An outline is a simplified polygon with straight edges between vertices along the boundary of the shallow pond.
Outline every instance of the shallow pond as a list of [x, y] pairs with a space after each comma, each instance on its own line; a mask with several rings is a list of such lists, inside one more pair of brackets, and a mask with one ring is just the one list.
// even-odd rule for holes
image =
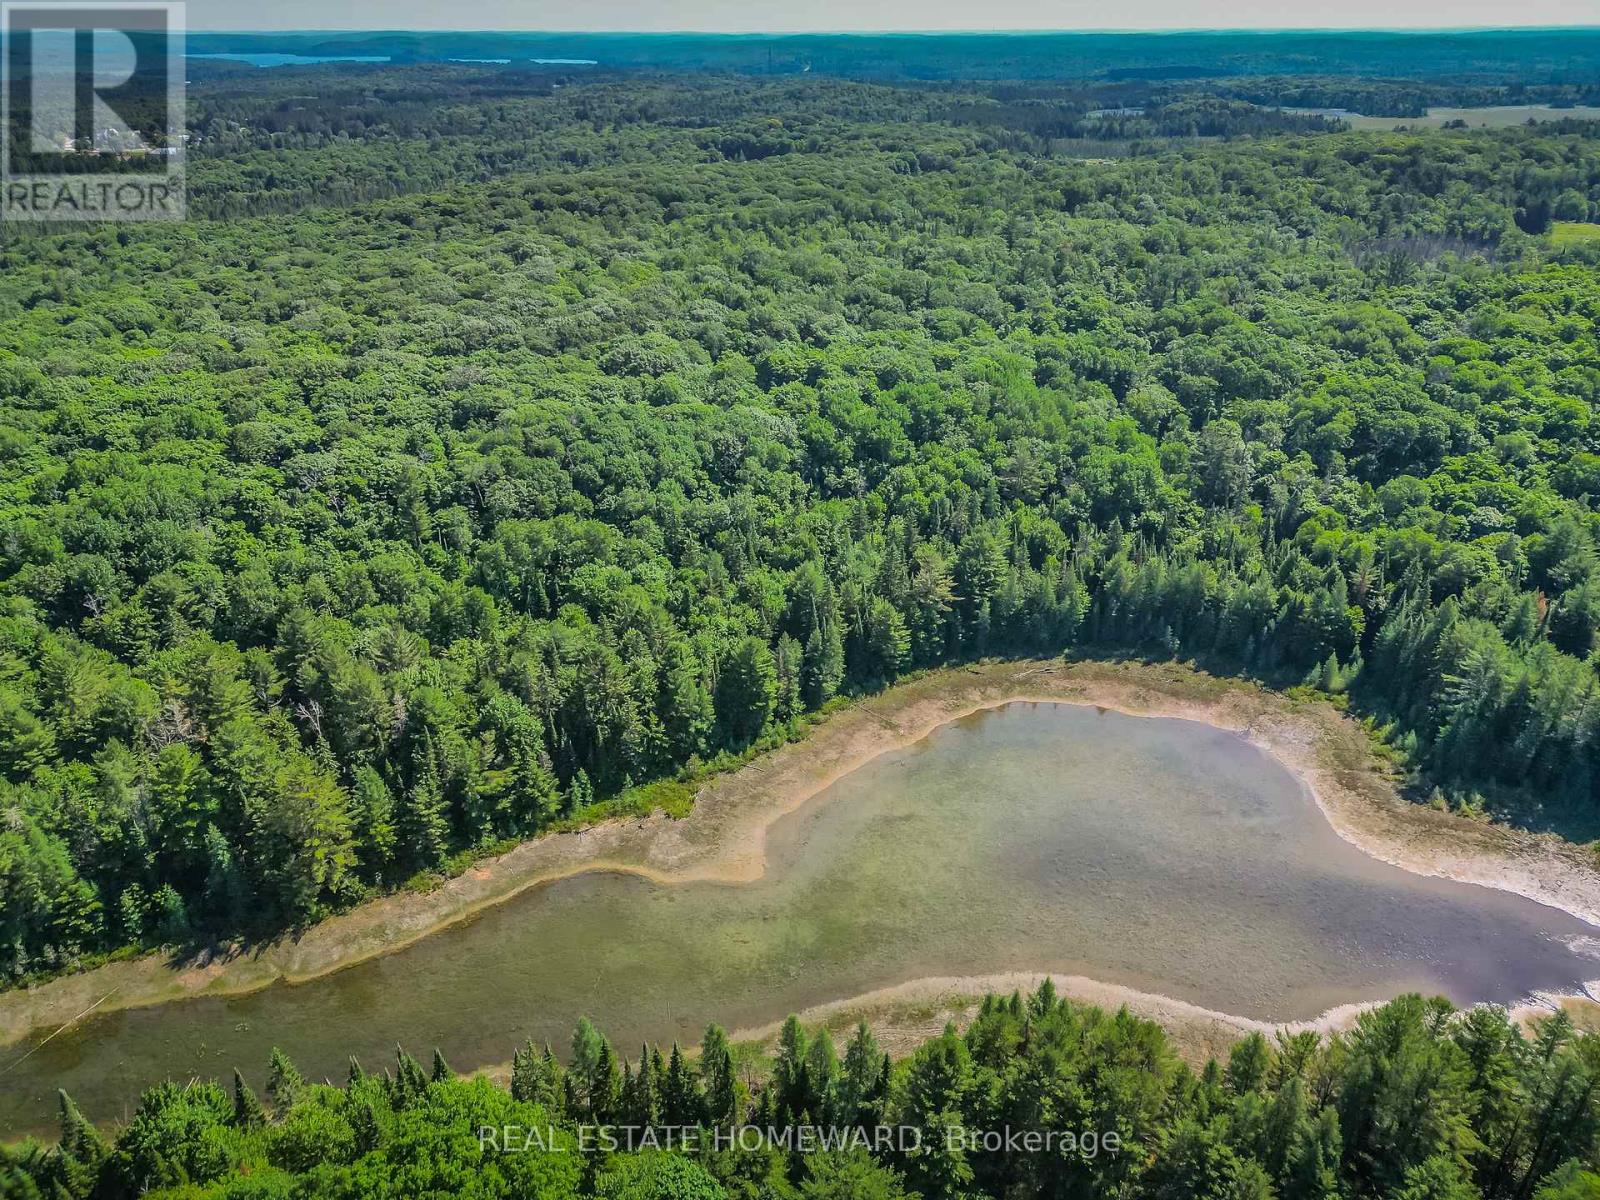
[[227, 1076], [236, 1064], [259, 1084], [271, 1046], [282, 1046], [309, 1077], [343, 1080], [351, 1052], [371, 1066], [387, 1063], [397, 1040], [424, 1057], [437, 1045], [458, 1071], [505, 1060], [528, 1035], [564, 1048], [577, 1017], [589, 1014], [631, 1055], [642, 1039], [697, 1041], [707, 1020], [733, 1029], [763, 1024], [796, 1009], [922, 977], [1033, 970], [1085, 975], [1259, 1019], [1306, 1019], [1338, 1004], [1424, 989], [1461, 1001], [1512, 1001], [1535, 989], [1568, 989], [1600, 974], [1600, 929], [1511, 894], [1414, 875], [1374, 860], [1337, 837], [1298, 780], [1239, 736], [1192, 722], [1132, 717], [1072, 705], [1016, 704], [957, 722], [848, 776], [770, 829], [767, 874], [759, 883], [661, 885], [619, 873], [593, 873], [550, 883], [401, 952], [301, 985], [96, 1016], [53, 1039], [0, 1079], [0, 1132], [14, 1134], [52, 1121], [55, 1088], [64, 1087], [96, 1118], [123, 1118], [142, 1087], [162, 1077]]

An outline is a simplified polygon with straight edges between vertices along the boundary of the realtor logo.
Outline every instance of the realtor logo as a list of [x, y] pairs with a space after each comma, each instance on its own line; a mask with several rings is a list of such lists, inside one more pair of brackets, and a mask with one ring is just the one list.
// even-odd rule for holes
[[183, 162], [185, 141], [183, 3], [154, 0], [107, 0], [95, 3], [53, 3], [46, 0], [2, 0], [0, 10], [0, 220], [59, 221], [179, 220], [185, 215]]

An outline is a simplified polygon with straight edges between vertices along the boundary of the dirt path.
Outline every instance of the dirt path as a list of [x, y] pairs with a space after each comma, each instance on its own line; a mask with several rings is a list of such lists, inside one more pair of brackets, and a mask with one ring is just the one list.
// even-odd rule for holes
[[774, 821], [878, 755], [909, 745], [952, 720], [1015, 701], [1081, 703], [1141, 715], [1189, 719], [1240, 732], [1306, 782], [1338, 834], [1379, 859], [1412, 871], [1510, 890], [1600, 925], [1600, 877], [1588, 852], [1555, 838], [1491, 826], [1406, 803], [1379, 769], [1360, 726], [1323, 701], [1300, 701], [1238, 681], [1219, 679], [1175, 664], [1030, 662], [988, 663], [934, 672], [834, 713], [806, 737], [704, 785], [689, 817], [611, 821], [584, 831], [541, 837], [476, 866], [427, 893], [403, 892], [372, 902], [301, 933], [246, 952], [222, 950], [175, 962], [156, 954], [0, 994], [0, 1046], [57, 1029], [94, 1005], [101, 1012], [197, 995], [242, 993], [282, 980], [304, 981], [403, 947], [534, 886], [593, 869], [627, 870], [663, 882], [750, 881], [765, 871], [765, 831]]

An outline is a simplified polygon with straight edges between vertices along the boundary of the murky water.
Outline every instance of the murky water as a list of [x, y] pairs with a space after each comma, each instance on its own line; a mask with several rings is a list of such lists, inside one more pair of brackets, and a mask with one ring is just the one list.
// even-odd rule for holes
[[1277, 1020], [1310, 1017], [1334, 1005], [1424, 988], [1463, 1001], [1516, 999], [1533, 989], [1563, 989], [1600, 975], [1600, 930], [1531, 901], [1481, 888], [1419, 877], [1378, 862], [1338, 839], [1297, 780], [1237, 736], [1195, 723], [1129, 717], [1071, 706], [1018, 704], [957, 723], [846, 778], [770, 831], [768, 876], [756, 884], [661, 886], [624, 874], [590, 874], [550, 884], [402, 952], [303, 985], [98, 1016], [53, 1040], [0, 1079], [0, 1132], [11, 1134], [49, 1124], [55, 1088], [64, 1086], [95, 1118], [123, 1117], [142, 1087], [163, 1077], [226, 1076], [236, 1064], [259, 1082], [272, 1045], [286, 1049], [309, 1077], [343, 1079], [348, 1054], [383, 1065], [398, 1040], [422, 1056], [438, 1045], [458, 1070], [501, 1061], [528, 1035], [563, 1047], [578, 1016], [591, 1015], [630, 1054], [642, 1039], [696, 1041], [709, 1019], [731, 1028], [766, 1023], [796, 1009], [920, 977], [1037, 969], [1092, 976], [1234, 1013]]

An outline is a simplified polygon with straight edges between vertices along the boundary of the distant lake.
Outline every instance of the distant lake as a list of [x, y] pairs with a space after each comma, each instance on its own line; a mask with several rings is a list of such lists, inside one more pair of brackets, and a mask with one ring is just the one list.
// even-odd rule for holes
[[[349, 1053], [380, 1069], [399, 1040], [424, 1058], [437, 1045], [458, 1070], [505, 1061], [526, 1037], [564, 1047], [579, 1016], [589, 1015], [631, 1055], [643, 1040], [696, 1042], [708, 1020], [732, 1029], [756, 1027], [814, 1005], [921, 978], [1035, 970], [1090, 977], [1244, 1016], [1287, 1021], [1416, 989], [1461, 1001], [1514, 1001], [1534, 990], [1571, 991], [1600, 974], [1600, 929], [1511, 893], [1413, 874], [1370, 857], [1336, 835], [1301, 781], [1239, 735], [1194, 722], [1134, 717], [1067, 704], [1017, 703], [946, 725], [918, 744], [873, 759], [770, 827], [765, 876], [752, 884], [663, 883], [601, 870], [545, 884], [400, 951], [300, 985], [279, 984], [242, 997], [200, 998], [94, 1016], [52, 1039], [2, 1077], [0, 1136], [48, 1127], [61, 1086], [95, 1119], [125, 1118], [141, 1089], [165, 1077], [228, 1077], [235, 1065], [260, 1084], [272, 1046], [282, 1047], [310, 1079], [343, 1079]], [[0, 1052], [0, 1065], [18, 1059], [43, 1033]]]
[[[339, 62], [374, 63], [388, 63], [392, 61], [391, 56], [345, 55], [306, 55], [286, 53], [207, 52], [186, 54], [188, 59], [238, 61], [261, 67], [299, 66]], [[598, 65], [598, 60], [583, 58], [531, 58], [524, 61], [537, 65], [590, 66]], [[479, 58], [462, 57], [445, 60], [457, 64], [508, 65], [518, 60], [507, 58]]]
[[218, 52], [214, 53], [190, 53], [185, 56], [190, 59], [240, 61], [259, 67], [270, 67], [320, 64], [334, 62], [383, 63], [391, 61], [389, 56], [332, 55], [318, 56], [278, 53], [243, 53]]

